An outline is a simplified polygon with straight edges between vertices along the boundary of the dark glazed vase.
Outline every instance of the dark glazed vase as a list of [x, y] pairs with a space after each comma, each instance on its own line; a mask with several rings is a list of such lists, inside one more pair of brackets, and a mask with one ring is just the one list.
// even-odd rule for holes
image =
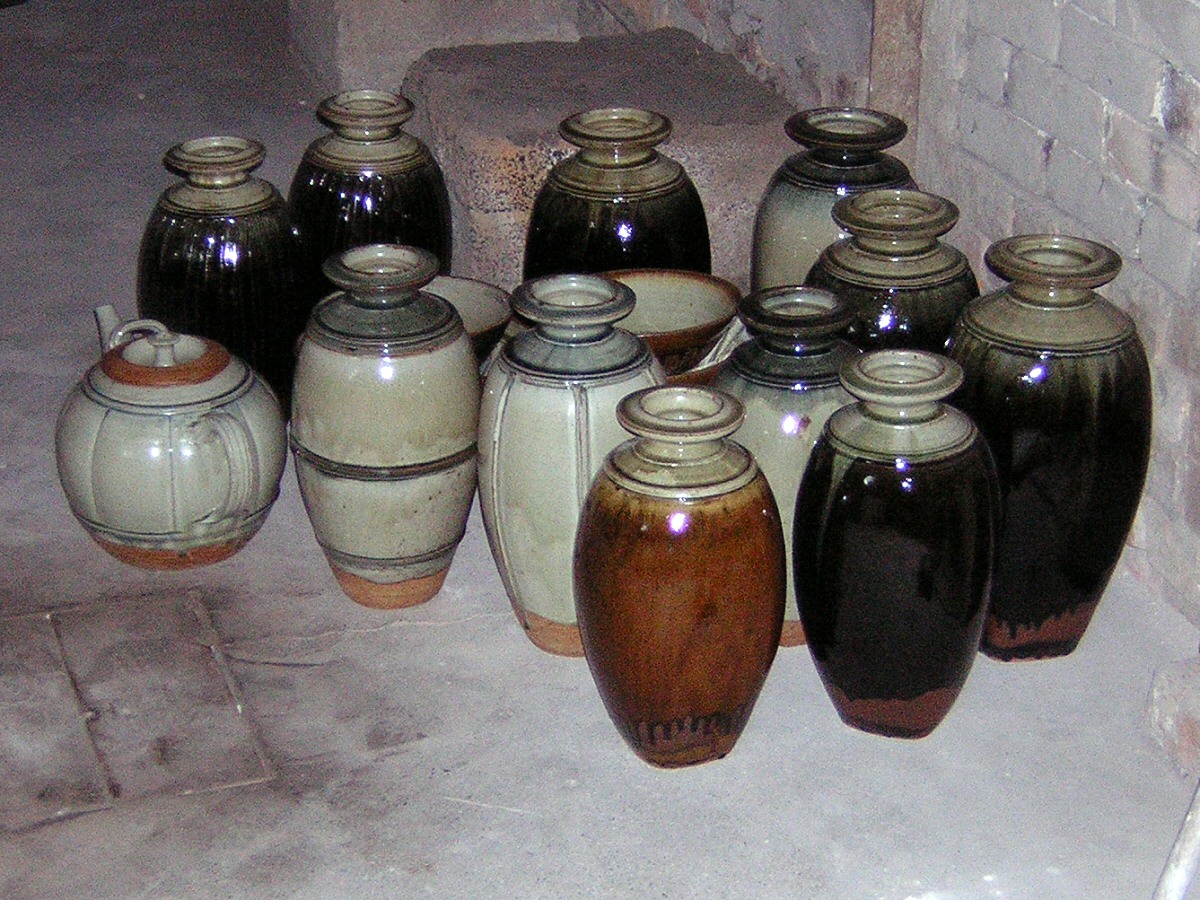
[[832, 291], [848, 300], [858, 312], [848, 334], [850, 340], [866, 350], [893, 348], [919, 349], [940, 353], [964, 305], [979, 294], [978, 282], [964, 253], [937, 240], [957, 223], [960, 214], [953, 202], [936, 195], [910, 190], [871, 190], [836, 202], [832, 210], [832, 220], [850, 236], [825, 248], [808, 275], [805, 283]]
[[436, 255], [441, 273], [450, 272], [452, 249], [451, 210], [443, 173], [426, 144], [401, 129], [413, 113], [413, 104], [403, 96], [374, 89], [342, 92], [323, 100], [316, 109], [319, 120], [333, 130], [310, 143], [295, 173], [287, 197], [304, 248], [304, 277], [318, 297], [337, 289], [322, 273], [322, 263], [335, 254], [359, 245], [391, 243], [422, 248]]
[[1023, 235], [992, 244], [984, 257], [988, 267], [1012, 284], [969, 303], [952, 336], [949, 351], [966, 372], [965, 383], [953, 401], [973, 417], [989, 441], [997, 461], [1004, 503], [1004, 524], [999, 539], [991, 610], [983, 643], [984, 653], [1005, 660], [1061, 656], [1072, 652], [1083, 635], [1120, 556], [1140, 500], [1149, 460], [1152, 404], [1149, 364], [1132, 319], [1092, 289], [1113, 280], [1122, 264], [1114, 250], [1090, 241], [1062, 235]]
[[139, 316], [160, 321], [173, 331], [211, 338], [242, 359], [268, 383], [286, 407], [291, 393], [295, 346], [311, 308], [311, 301], [298, 286], [299, 248], [286, 203], [274, 185], [250, 174], [265, 160], [265, 149], [260, 142], [236, 137], [215, 136], [186, 141], [170, 148], [162, 159], [166, 168], [186, 179], [167, 188], [158, 199], [144, 231], [139, 252], [137, 286]]
[[672, 123], [660, 114], [639, 109], [607, 108], [580, 113], [563, 120], [558, 130], [564, 139], [581, 150], [555, 165], [537, 194], [529, 221], [524, 260], [524, 279], [559, 273], [593, 273], [632, 268], [682, 269], [710, 273], [711, 253], [706, 217], [699, 194], [681, 164], [653, 149], [669, 137]]
[[907, 134], [907, 124], [890, 114], [863, 108], [815, 108], [793, 114], [784, 126], [789, 137], [807, 149], [789, 157], [770, 180], [757, 211], [752, 248], [751, 290], [802, 283], [823, 249], [843, 236], [831, 218], [831, 208], [840, 198], [875, 188], [916, 188], [906, 165], [882, 151], [900, 142]]
[[985, 440], [967, 415], [940, 402], [960, 384], [963, 375], [957, 364], [937, 354], [892, 350], [863, 354], [843, 370], [843, 385], [860, 400], [834, 413], [812, 453], [795, 505], [794, 576], [801, 615], [815, 665], [842, 720], [854, 728], [891, 737], [918, 738], [929, 734], [947, 714], [965, 682], [977, 654], [985, 619], [999, 504], [996, 470]]
[[[745, 420], [733, 437], [752, 453], [767, 478], [778, 503], [784, 531], [789, 573], [795, 498], [812, 449], [830, 415], [854, 399], [841, 387], [839, 376], [842, 366], [861, 352], [842, 338], [855, 313], [847, 301], [818, 288], [782, 287], [751, 294], [741, 302], [740, 315], [752, 339], [739, 345], [718, 372], [712, 386], [736, 397], [745, 407]], [[789, 574], [787, 610], [780, 645], [795, 646], [806, 642]]]
[[574, 581], [578, 621], [587, 662], [611, 719], [635, 752], [648, 763], [664, 767], [686, 766], [722, 757], [732, 749], [751, 712], [777, 651], [784, 609], [785, 573], [782, 529], [769, 485], [748, 451], [728, 439], [742, 421], [742, 404], [726, 394], [695, 386], [665, 386], [632, 392], [618, 407], [619, 421], [637, 437], [611, 451], [589, 492], [581, 517], [575, 546]]

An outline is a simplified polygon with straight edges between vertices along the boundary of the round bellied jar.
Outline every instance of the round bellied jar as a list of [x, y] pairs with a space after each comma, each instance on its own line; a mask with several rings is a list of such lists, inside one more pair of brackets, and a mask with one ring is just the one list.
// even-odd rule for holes
[[333, 130], [313, 141], [306, 150], [291, 182], [287, 198], [303, 247], [303, 276], [319, 297], [337, 288], [322, 273], [322, 265], [333, 255], [356, 246], [387, 243], [419, 247], [436, 255], [441, 273], [449, 273], [452, 260], [452, 232], [450, 202], [443, 172], [425, 143], [402, 129], [414, 113], [413, 103], [401, 95], [379, 90], [350, 90], [323, 99], [315, 111], [319, 120]]
[[966, 415], [943, 402], [963, 380], [960, 366], [943, 356], [917, 351], [889, 350], [864, 354], [846, 365], [842, 375], [844, 387], [859, 400], [831, 415], [811, 455], [796, 501], [793, 550], [796, 593], [810, 651], [822, 681], [842, 720], [858, 729], [893, 737], [920, 738], [936, 728], [956, 700], [977, 656], [986, 615], [999, 503], [995, 465], [983, 436]]
[[751, 294], [743, 300], [738, 313], [753, 338], [737, 346], [714, 378], [713, 386], [739, 399], [745, 407], [745, 419], [733, 437], [753, 454], [774, 492], [783, 524], [789, 574], [787, 609], [781, 639], [783, 647], [804, 644], [804, 633], [790, 576], [794, 503], [812, 448], [830, 415], [854, 399], [842, 387], [839, 375], [844, 364], [861, 352], [843, 338], [855, 312], [848, 302], [820, 288], [781, 287]]
[[96, 310], [104, 355], [67, 397], [56, 420], [55, 447], [59, 478], [73, 513], [94, 540], [116, 559], [147, 569], [182, 569], [220, 561], [236, 553], [259, 530], [277, 496], [286, 458], [285, 422], [276, 397], [243, 361], [212, 340], [175, 333], [158, 321], [140, 319], [121, 325], [112, 306]]
[[581, 150], [553, 166], [535, 199], [527, 231], [523, 270], [525, 279], [560, 273], [591, 273], [630, 268], [664, 268], [711, 272], [711, 254], [707, 221], [699, 192], [681, 165], [654, 148], [669, 137], [672, 126], [666, 116], [646, 110], [627, 108], [601, 108], [573, 115], [562, 121], [559, 130], [565, 140]]
[[825, 247], [805, 282], [831, 291], [848, 300], [857, 312], [847, 337], [863, 349], [907, 348], [942, 353], [953, 326], [967, 302], [979, 295], [978, 282], [964, 253], [937, 239], [956, 225], [960, 212], [952, 202], [937, 195], [911, 190], [890, 189], [868, 191], [837, 201], [832, 210], [833, 221], [850, 236]]
[[396, 245], [370, 245], [343, 252], [326, 263], [325, 274], [343, 289], [318, 303], [300, 344], [291, 426], [291, 439], [300, 489], [316, 536], [344, 592], [360, 604], [381, 608], [403, 607], [426, 601], [440, 590], [465, 528], [476, 485], [476, 437], [480, 387], [475, 355], [459, 314], [448, 301], [421, 289], [437, 275], [437, 261], [428, 251]]
[[300, 287], [300, 250], [286, 202], [274, 185], [251, 174], [266, 158], [261, 142], [237, 137], [217, 136], [186, 141], [169, 148], [163, 159], [166, 169], [185, 177], [161, 193], [144, 230], [138, 257], [137, 293], [139, 315], [160, 321], [176, 332], [211, 338], [242, 359], [268, 382], [286, 408], [291, 391], [296, 343], [316, 297]]
[[643, 340], [617, 326], [634, 308], [634, 295], [628, 287], [597, 275], [555, 275], [524, 282], [511, 297], [515, 312], [535, 327], [511, 338], [494, 360], [484, 384], [480, 415], [480, 507], [489, 543], [514, 611], [533, 644], [551, 653], [582, 656], [572, 583], [572, 561], [579, 514], [592, 480], [608, 452], [628, 437], [615, 413], [620, 399], [634, 390], [663, 383], [665, 375]]
[[986, 654], [1003, 660], [1060, 656], [1071, 652], [1082, 638], [1120, 556], [1140, 502], [1149, 460], [1152, 420], [1151, 374], [1145, 351], [1131, 317], [1093, 290], [1117, 277], [1122, 262], [1116, 252], [1102, 244], [1066, 235], [1021, 235], [992, 244], [985, 256], [986, 265], [1009, 284], [968, 304], [951, 338], [949, 352], [964, 368], [965, 381], [953, 402], [975, 418], [995, 453], [1004, 501], [1004, 523], [999, 538], [991, 607], [982, 649]]
[[786, 597], [783, 536], [775, 500], [750, 452], [729, 439], [742, 420], [743, 408], [735, 398], [705, 387], [680, 385], [643, 389], [627, 396], [618, 407], [619, 420], [635, 437], [612, 450], [592, 485], [580, 518], [575, 550], [574, 585], [580, 632], [589, 667], [612, 721], [633, 750], [648, 763], [667, 768], [719, 759], [732, 749], [747, 722], [777, 651]]
[[801, 111], [790, 117], [784, 127], [789, 137], [807, 149], [790, 156], [771, 178], [758, 207], [753, 231], [751, 290], [802, 283], [824, 247], [845, 236], [831, 218], [832, 207], [840, 198], [874, 188], [916, 188], [906, 165], [883, 151], [901, 141], [908, 132], [905, 122], [882, 111], [852, 107], [829, 107]]

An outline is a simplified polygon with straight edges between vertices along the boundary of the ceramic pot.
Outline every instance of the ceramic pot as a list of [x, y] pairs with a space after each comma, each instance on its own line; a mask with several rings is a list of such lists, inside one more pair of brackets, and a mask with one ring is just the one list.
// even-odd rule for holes
[[795, 500], [812, 448], [830, 415], [853, 400], [841, 385], [839, 374], [844, 364], [861, 352], [842, 338], [855, 315], [849, 302], [818, 288], [784, 287], [751, 294], [741, 302], [740, 315], [753, 339], [738, 346], [716, 375], [713, 386], [739, 399], [745, 408], [745, 419], [733, 437], [753, 454], [773, 491], [782, 517], [788, 566], [787, 606], [780, 645], [793, 647], [804, 643], [804, 634], [791, 577], [791, 548]]
[[642, 759], [659, 767], [686, 766], [722, 757], [733, 748], [751, 712], [778, 648], [786, 595], [782, 529], [771, 489], [748, 450], [728, 439], [742, 421], [742, 404], [725, 394], [697, 386], [665, 386], [631, 393], [618, 407], [619, 420], [635, 437], [611, 451], [588, 493], [576, 539], [574, 585], [581, 634], [588, 665], [609, 714], [620, 733]]
[[293, 378], [295, 344], [310, 311], [313, 298], [298, 287], [299, 248], [285, 200], [271, 183], [250, 174], [265, 160], [264, 145], [254, 140], [219, 136], [186, 141], [170, 148], [164, 156], [164, 167], [186, 179], [169, 186], [158, 199], [144, 231], [138, 257], [137, 291], [139, 315], [160, 321], [173, 331], [211, 338], [242, 359], [268, 382], [286, 408]]
[[784, 126], [789, 137], [807, 149], [789, 157], [771, 178], [758, 207], [753, 231], [751, 287], [753, 291], [776, 286], [802, 284], [824, 247], [845, 236], [830, 217], [833, 205], [840, 198], [874, 188], [916, 188], [906, 165], [883, 151], [904, 139], [908, 128], [902, 120], [883, 112], [856, 107], [809, 109], [792, 115]]
[[937, 240], [957, 224], [959, 209], [944, 197], [912, 190], [888, 189], [863, 192], [838, 201], [832, 209], [832, 220], [850, 236], [825, 248], [807, 276], [806, 283], [832, 291], [849, 300], [858, 313], [848, 332], [849, 339], [864, 349], [907, 348], [944, 353], [946, 341], [964, 305], [979, 294], [978, 282], [964, 253]]
[[860, 400], [831, 415], [811, 455], [795, 504], [794, 577], [800, 612], [816, 668], [842, 720], [852, 727], [886, 736], [916, 738], [929, 734], [952, 708], [976, 657], [985, 620], [999, 505], [996, 470], [984, 438], [966, 415], [942, 402], [963, 380], [960, 367], [944, 357], [917, 351], [868, 352], [847, 365], [842, 374], [843, 386]]
[[287, 197], [303, 246], [303, 274], [318, 297], [337, 288], [321, 273], [324, 262], [333, 255], [356, 246], [387, 243], [414, 246], [430, 251], [438, 258], [440, 272], [449, 273], [452, 260], [452, 227], [449, 197], [443, 172], [427, 145], [401, 128], [414, 114], [413, 104], [402, 95], [376, 90], [352, 90], [331, 95], [317, 106], [316, 117], [331, 130], [308, 145], [291, 183]]
[[672, 125], [667, 118], [655, 112], [625, 108], [602, 108], [570, 116], [558, 128], [563, 139], [581, 150], [553, 166], [536, 196], [528, 227], [524, 260], [524, 279], [559, 273], [594, 273], [627, 268], [666, 268], [710, 272], [711, 256], [706, 216], [697, 189], [679, 163], [653, 149], [669, 137]]
[[503, 336], [511, 319], [511, 309], [508, 294], [499, 287], [479, 280], [454, 276], [440, 275], [430, 281], [426, 288], [428, 292], [446, 299], [458, 312], [468, 333], [477, 357], [481, 361], [485, 360]]
[[608, 452], [628, 437], [615, 415], [618, 401], [633, 390], [662, 383], [666, 378], [643, 340], [616, 326], [634, 307], [634, 296], [628, 287], [595, 275], [558, 275], [532, 280], [521, 285], [510, 298], [515, 312], [535, 327], [508, 340], [487, 372], [480, 409], [480, 507], [489, 543], [515, 613], [532, 642], [549, 653], [582, 656], [572, 583], [572, 558], [578, 517], [589, 486]]
[[976, 419], [996, 455], [1006, 515], [999, 539], [991, 610], [983, 644], [984, 653], [999, 659], [1036, 658], [1069, 654], [1081, 639], [1120, 556], [1140, 500], [1149, 460], [1152, 408], [1150, 372], [1145, 351], [1130, 317], [1092, 290], [1114, 279], [1122, 265], [1118, 254], [1103, 245], [1070, 236], [1024, 235], [997, 242], [984, 255], [988, 268], [1011, 283], [968, 304], [951, 338], [949, 353], [962, 365], [967, 378], [953, 401]]
[[300, 489], [316, 536], [344, 592], [362, 605], [383, 608], [410, 606], [429, 599], [440, 590], [465, 528], [476, 484], [476, 436], [480, 387], [475, 355], [460, 316], [447, 300], [422, 290], [437, 274], [437, 259], [428, 251], [395, 245], [370, 245], [343, 252], [326, 263], [325, 274], [342, 289], [318, 303], [300, 343], [291, 426], [291, 438]]
[[276, 397], [245, 363], [211, 340], [172, 332], [159, 321], [138, 320], [121, 325], [111, 305], [96, 310], [104, 356], [69, 393], [56, 421], [55, 448], [59, 477], [73, 514], [102, 549], [123, 562], [148, 569], [182, 569], [220, 561], [236, 553], [259, 530], [277, 496], [287, 454], [284, 418]]

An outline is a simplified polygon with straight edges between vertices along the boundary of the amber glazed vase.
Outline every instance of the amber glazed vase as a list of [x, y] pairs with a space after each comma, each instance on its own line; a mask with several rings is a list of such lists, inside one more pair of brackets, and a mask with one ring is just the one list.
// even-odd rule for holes
[[579, 521], [574, 564], [576, 610], [585, 656], [608, 713], [622, 736], [643, 760], [660, 767], [679, 767], [721, 758], [733, 748], [750, 714], [773, 661], [780, 637], [786, 596], [783, 536], [776, 505], [766, 480], [749, 452], [729, 439], [744, 417], [741, 404], [727, 394], [696, 386], [664, 386], [638, 391], [623, 399], [617, 410], [621, 423], [636, 436], [610, 453], [590, 490]]
[[891, 737], [920, 738], [935, 730], [954, 704], [976, 658], [985, 620], [999, 502], [995, 465], [985, 441], [969, 417], [942, 402], [962, 381], [959, 365], [934, 353], [892, 350], [863, 354], [843, 369], [843, 386], [860, 400], [834, 413], [814, 448], [797, 496], [793, 548], [797, 600], [813, 660], [838, 714], [851, 727]]
[[995, 581], [983, 649], [989, 656], [1005, 660], [1061, 656], [1073, 651], [1085, 632], [1119, 558], [1140, 501], [1149, 459], [1152, 410], [1151, 379], [1146, 353], [1130, 317], [1093, 290], [1116, 277], [1122, 262], [1114, 250], [1094, 242], [1063, 235], [1022, 235], [994, 243], [985, 254], [986, 265], [1011, 284], [968, 304], [951, 339], [949, 352], [965, 370], [965, 382], [953, 401], [975, 418], [995, 453], [1004, 501], [1004, 524], [998, 541]]

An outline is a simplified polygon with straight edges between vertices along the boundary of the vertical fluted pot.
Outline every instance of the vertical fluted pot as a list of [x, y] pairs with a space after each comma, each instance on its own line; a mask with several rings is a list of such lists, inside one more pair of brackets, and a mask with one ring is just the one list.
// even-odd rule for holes
[[722, 757], [733, 748], [753, 708], [778, 648], [786, 595], [783, 537], [776, 504], [766, 480], [749, 451], [729, 439], [742, 420], [742, 404], [727, 394], [695, 386], [668, 386], [641, 390], [623, 399], [617, 411], [622, 423], [635, 437], [611, 452], [589, 491], [577, 534], [574, 569], [575, 597], [583, 646], [591, 672], [612, 721], [633, 750], [648, 763], [665, 767], [686, 766]]
[[1130, 317], [1093, 290], [1117, 276], [1122, 261], [1112, 249], [1090, 241], [1064, 235], [1022, 235], [993, 244], [984, 257], [989, 268], [1011, 283], [968, 304], [951, 339], [949, 353], [962, 365], [967, 377], [953, 401], [977, 420], [996, 456], [1004, 502], [1004, 524], [999, 538], [991, 610], [982, 648], [988, 655], [1005, 660], [1058, 656], [1070, 653], [1083, 636], [1121, 554], [1140, 501], [1149, 460], [1152, 413], [1151, 379], [1146, 353]]
[[711, 272], [711, 253], [706, 216], [699, 193], [680, 163], [654, 149], [671, 135], [671, 121], [658, 113], [631, 108], [605, 108], [579, 113], [564, 119], [558, 130], [565, 141], [580, 148], [578, 152], [553, 166], [536, 196], [528, 225], [523, 270], [526, 279], [557, 273], [591, 273], [630, 268], [664, 268]]
[[712, 385], [739, 399], [745, 408], [745, 419], [733, 437], [754, 455], [774, 493], [782, 520], [789, 568], [787, 608], [780, 645], [793, 646], [804, 644], [804, 634], [790, 573], [790, 561], [795, 498], [812, 449], [830, 415], [853, 399], [841, 385], [839, 375], [842, 365], [861, 352], [842, 338], [855, 313], [847, 302], [823, 289], [799, 287], [781, 287], [751, 294], [740, 304], [740, 315], [752, 338], [738, 346], [717, 375]]
[[844, 235], [830, 217], [832, 207], [840, 198], [874, 188], [916, 188], [906, 165], [883, 151], [901, 141], [908, 131], [904, 121], [881, 111], [852, 107], [807, 109], [790, 116], [784, 127], [789, 137], [807, 149], [790, 156], [771, 178], [757, 209], [753, 235], [751, 287], [755, 290], [802, 283], [823, 249]]
[[964, 253], [937, 240], [957, 223], [960, 212], [952, 202], [940, 196], [913, 190], [869, 190], [838, 201], [832, 209], [832, 220], [850, 236], [825, 248], [806, 278], [806, 283], [832, 291], [853, 304], [857, 314], [849, 329], [848, 339], [866, 350], [893, 348], [918, 349], [941, 353], [960, 312], [970, 300], [979, 295], [978, 282]]
[[627, 286], [595, 275], [558, 275], [527, 281], [512, 294], [512, 309], [535, 327], [510, 339], [491, 365], [484, 385], [479, 426], [481, 512], [491, 549], [515, 613], [533, 644], [551, 653], [582, 656], [572, 583], [572, 563], [578, 517], [590, 484], [608, 452], [629, 436], [617, 420], [617, 404], [628, 392], [662, 383], [666, 378], [644, 340], [615, 326], [634, 308], [634, 295]]
[[420, 289], [437, 275], [437, 260], [425, 250], [394, 245], [371, 245], [343, 252], [326, 263], [325, 273], [342, 290], [325, 298], [315, 308], [300, 345], [291, 422], [291, 440], [300, 488], [315, 534], [344, 592], [360, 604], [380, 608], [409, 606], [429, 599], [440, 589], [463, 534], [475, 490], [479, 379], [472, 345], [456, 310], [446, 300]]
[[293, 375], [295, 343], [305, 325], [314, 298], [299, 287], [300, 248], [284, 198], [272, 184], [250, 174], [262, 164], [266, 151], [260, 142], [236, 137], [215, 136], [186, 141], [170, 148], [162, 160], [167, 170], [185, 177], [162, 192], [146, 225], [139, 250], [137, 283], [138, 315], [159, 321], [177, 332], [210, 338], [228, 349], [262, 376], [287, 407]]
[[452, 232], [450, 202], [443, 172], [426, 144], [402, 129], [414, 112], [413, 104], [403, 96], [379, 90], [350, 90], [330, 96], [317, 105], [317, 118], [332, 130], [313, 141], [306, 149], [289, 188], [288, 203], [300, 235], [303, 252], [303, 277], [318, 297], [336, 288], [321, 273], [324, 262], [338, 252], [366, 244], [389, 243], [420, 247], [436, 255], [441, 273], [449, 273], [452, 259]]
[[942, 402], [961, 382], [962, 370], [951, 360], [933, 353], [891, 350], [863, 354], [843, 369], [843, 385], [860, 400], [833, 414], [812, 453], [795, 505], [794, 574], [799, 607], [813, 660], [838, 714], [851, 727], [888, 736], [919, 739], [938, 726], [958, 696], [976, 657], [985, 620], [999, 505], [996, 470], [985, 440], [968, 416]]

